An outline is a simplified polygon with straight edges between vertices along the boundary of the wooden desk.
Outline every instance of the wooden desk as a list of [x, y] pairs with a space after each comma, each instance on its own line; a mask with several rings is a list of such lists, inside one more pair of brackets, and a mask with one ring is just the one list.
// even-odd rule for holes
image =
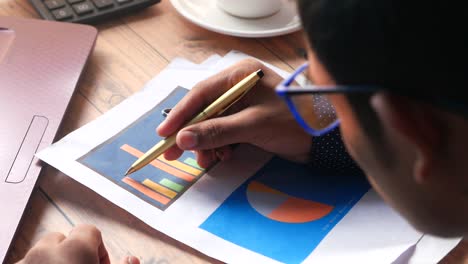
[[[167, 0], [141, 12], [98, 25], [99, 33], [95, 49], [65, 118], [63, 126], [59, 133], [59, 138], [94, 119], [137, 91], [148, 81], [162, 70], [174, 57], [183, 57], [198, 63], [215, 53], [222, 55], [233, 49], [250, 54], [279, 67], [290, 71], [304, 62], [299, 52], [304, 46], [301, 32], [281, 37], [264, 39], [247, 39], [225, 36], [205, 30], [188, 22], [179, 15]], [[54, 231], [66, 233], [76, 224], [87, 223], [95, 225], [101, 230], [113, 263], [130, 254], [140, 257], [143, 263], [196, 263], [217, 262], [174, 240], [154, 230], [131, 215], [54, 169], [47, 167], [44, 171], [33, 194], [18, 235], [15, 241], [7, 263], [12, 263], [22, 258], [29, 248], [44, 234]], [[0, 0], [0, 15], [36, 18], [39, 17], [27, 0]], [[455, 256], [457, 260], [467, 251], [456, 251]]]

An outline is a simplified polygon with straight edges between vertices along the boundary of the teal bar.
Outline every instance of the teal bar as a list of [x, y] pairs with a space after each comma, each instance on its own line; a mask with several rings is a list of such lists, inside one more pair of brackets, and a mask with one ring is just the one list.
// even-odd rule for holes
[[176, 192], [181, 192], [184, 188], [185, 187], [181, 185], [170, 180], [166, 179], [162, 179], [159, 183], [164, 186], [173, 190], [178, 191]]
[[204, 169], [200, 167], [196, 161], [197, 160], [195, 160], [192, 158], [188, 158], [184, 160], [184, 164], [185, 163], [191, 166], [201, 170], [205, 170]]

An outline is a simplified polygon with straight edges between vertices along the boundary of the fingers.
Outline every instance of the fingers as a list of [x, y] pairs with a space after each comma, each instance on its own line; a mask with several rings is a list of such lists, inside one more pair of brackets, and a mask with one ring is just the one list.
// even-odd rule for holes
[[71, 230], [69, 235], [64, 243], [64, 247], [68, 248], [72, 252], [76, 250], [82, 252], [82, 257], [97, 255], [100, 264], [110, 264], [109, 256], [103, 242], [101, 233], [96, 227], [89, 225], [80, 225]]
[[201, 167], [206, 169], [213, 165], [216, 161], [216, 157], [214, 152], [215, 151], [211, 149], [209, 150], [201, 150], [196, 152], [196, 156], [197, 162], [199, 165]]
[[[47, 235], [40, 240], [36, 244], [25, 256], [21, 263], [69, 263], [73, 264], [84, 263], [89, 263], [110, 264], [110, 261], [108, 253], [104, 245], [100, 231], [93, 226], [87, 225], [82, 225], [72, 229], [68, 237], [66, 237], [60, 233], [52, 233]], [[131, 262], [135, 264], [139, 262]]]
[[232, 144], [248, 142], [254, 132], [254, 120], [252, 115], [255, 111], [252, 109], [245, 109], [244, 111], [231, 115], [207, 120], [203, 122], [190, 126], [181, 130], [177, 135], [176, 142], [178, 147], [183, 150], [199, 150], [214, 149]]
[[86, 241], [86, 243], [90, 245], [90, 247], [95, 248], [97, 249], [102, 243], [102, 238], [101, 233], [96, 227], [89, 225], [79, 225], [71, 230], [67, 240], [71, 240]]
[[164, 158], [167, 160], [174, 160], [178, 159], [183, 153], [183, 149], [182, 151], [177, 145], [175, 145], [173, 146], [167, 150], [166, 151], [164, 154]]
[[140, 263], [139, 259], [133, 256], [128, 256], [121, 260], [123, 261], [119, 262], [122, 264], [140, 264]]
[[226, 91], [220, 87], [226, 87], [224, 76], [216, 75], [196, 85], [171, 111], [164, 121], [157, 129], [157, 133], [162, 137], [166, 137], [172, 134], [186, 123], [211, 102], [213, 101]]
[[230, 159], [232, 155], [232, 147], [230, 146], [224, 146], [216, 149], [204, 150], [196, 151], [196, 156], [197, 162], [201, 168], [208, 168], [218, 161], [226, 161]]
[[230, 159], [232, 155], [232, 148], [229, 144], [228, 146], [225, 146], [215, 149], [215, 154], [218, 160], [222, 161], [226, 161]]
[[99, 263], [102, 264], [111, 264], [110, 262], [110, 258], [107, 249], [105, 247], [104, 243], [101, 243], [98, 249]]
[[60, 244], [66, 237], [61, 233], [55, 232], [47, 235], [40, 239], [35, 245], [35, 247], [49, 247], [54, 246]]
[[262, 67], [262, 64], [254, 60], [244, 60], [213, 76], [197, 84], [171, 111], [166, 119], [157, 129], [157, 133], [161, 136], [166, 137], [174, 133], [204, 108], [220, 96], [238, 82], [256, 70]]

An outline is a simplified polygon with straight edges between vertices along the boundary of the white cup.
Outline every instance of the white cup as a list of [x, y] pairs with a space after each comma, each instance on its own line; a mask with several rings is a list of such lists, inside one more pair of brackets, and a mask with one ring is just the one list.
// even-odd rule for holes
[[280, 10], [282, 6], [282, 0], [217, 0], [218, 7], [230, 14], [236, 16], [246, 18], [256, 18], [269, 16], [274, 14]]

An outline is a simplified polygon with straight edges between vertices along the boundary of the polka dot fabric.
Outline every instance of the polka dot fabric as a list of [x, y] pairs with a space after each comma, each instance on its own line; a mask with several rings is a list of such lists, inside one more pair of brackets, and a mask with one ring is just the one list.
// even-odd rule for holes
[[[321, 127], [325, 127], [327, 126], [336, 120], [336, 114], [335, 110], [333, 106], [327, 98], [327, 97], [320, 95], [315, 95], [313, 96], [314, 100], [313, 104], [315, 111], [315, 115], [318, 115], [318, 119], [317, 117], [312, 118], [315, 120], [317, 119], [320, 121], [318, 125], [319, 129]], [[308, 124], [311, 125], [313, 124]]]
[[310, 159], [311, 165], [317, 168], [329, 171], [340, 172], [361, 171], [357, 165], [348, 153], [343, 143], [339, 127], [336, 128], [323, 136], [317, 137], [313, 137], [312, 146], [310, 154]]

